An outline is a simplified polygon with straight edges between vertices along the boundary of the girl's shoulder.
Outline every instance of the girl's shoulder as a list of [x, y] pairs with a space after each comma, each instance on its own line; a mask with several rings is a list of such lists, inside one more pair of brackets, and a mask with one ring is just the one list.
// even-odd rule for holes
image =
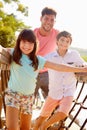
[[43, 69], [44, 67], [45, 62], [46, 64], [46, 59], [43, 57], [38, 55], [37, 57], [38, 59], [39, 64], [38, 65], [38, 69]]
[[40, 61], [41, 60], [45, 60], [45, 58], [39, 55], [37, 55], [38, 60]]

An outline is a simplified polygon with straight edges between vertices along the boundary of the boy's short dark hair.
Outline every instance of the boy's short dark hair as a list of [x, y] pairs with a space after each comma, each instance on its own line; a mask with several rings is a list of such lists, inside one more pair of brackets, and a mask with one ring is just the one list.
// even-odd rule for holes
[[42, 10], [41, 15], [42, 13], [42, 17], [43, 16], [47, 14], [48, 15], [54, 15], [56, 18], [57, 13], [54, 9], [46, 7]]
[[71, 33], [70, 33], [66, 31], [63, 31], [59, 33], [56, 37], [57, 41], [62, 37], [69, 37], [71, 40], [72, 43], [72, 37]]

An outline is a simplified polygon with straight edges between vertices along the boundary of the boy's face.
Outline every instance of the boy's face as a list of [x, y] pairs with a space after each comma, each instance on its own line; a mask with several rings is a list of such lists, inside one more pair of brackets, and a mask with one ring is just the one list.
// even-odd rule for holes
[[67, 50], [71, 44], [71, 39], [68, 37], [66, 37], [62, 36], [62, 38], [61, 36], [57, 42], [58, 49], [65, 50]]

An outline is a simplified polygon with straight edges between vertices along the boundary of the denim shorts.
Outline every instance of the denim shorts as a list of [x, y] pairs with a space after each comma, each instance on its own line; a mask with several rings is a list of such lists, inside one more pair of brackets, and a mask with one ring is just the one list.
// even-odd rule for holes
[[12, 92], [11, 90], [7, 90], [5, 93], [5, 104], [8, 106], [14, 107], [18, 109], [24, 114], [32, 114], [32, 110], [34, 98], [34, 94], [28, 95], [27, 96], [22, 94], [18, 92]]

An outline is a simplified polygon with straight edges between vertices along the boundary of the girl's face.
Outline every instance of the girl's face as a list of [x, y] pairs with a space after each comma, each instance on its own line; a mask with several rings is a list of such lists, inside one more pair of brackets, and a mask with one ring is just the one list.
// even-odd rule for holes
[[71, 44], [71, 39], [68, 37], [66, 37], [62, 36], [62, 38], [61, 36], [57, 42], [58, 49], [65, 50], [66, 51], [69, 47]]
[[20, 49], [22, 52], [23, 53], [27, 55], [31, 53], [32, 52], [34, 47], [34, 43], [30, 42], [26, 40], [21, 40], [20, 43]]

